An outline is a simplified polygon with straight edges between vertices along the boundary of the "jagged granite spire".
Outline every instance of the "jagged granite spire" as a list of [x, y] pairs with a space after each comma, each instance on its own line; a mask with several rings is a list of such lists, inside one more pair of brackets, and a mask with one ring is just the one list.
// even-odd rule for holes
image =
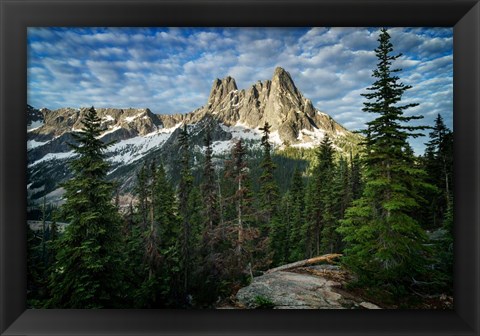
[[232, 92], [237, 90], [237, 86], [234, 78], [228, 76], [223, 79], [215, 79], [211, 89], [210, 94], [207, 105], [209, 109], [214, 109], [219, 106], [224, 99]]
[[239, 123], [253, 129], [260, 127], [266, 122], [270, 123], [272, 131], [278, 131], [281, 140], [296, 143], [302, 141], [302, 129], [310, 132], [319, 131], [329, 133], [342, 132], [346, 131], [343, 127], [334, 121], [330, 116], [315, 109], [310, 99], [305, 98], [296, 86], [290, 74], [284, 68], [276, 67], [271, 80], [259, 81], [246, 89], [239, 90], [236, 84], [235, 79], [229, 76], [222, 79], [215, 79], [212, 86], [208, 100], [205, 106], [180, 118], [183, 122], [196, 123], [207, 115], [213, 116], [218, 121], [228, 126], [232, 126]]
[[[206, 117], [210, 117], [220, 123], [229, 126], [240, 124], [247, 128], [256, 129], [263, 126], [266, 121], [270, 124], [272, 132], [277, 132], [281, 141], [288, 142], [292, 144], [312, 141], [311, 132], [316, 133], [316, 137], [326, 133], [330, 134], [332, 138], [348, 131], [333, 120], [330, 116], [315, 109], [311, 101], [305, 97], [296, 86], [290, 74], [284, 68], [276, 67], [271, 79], [257, 82], [246, 89], [239, 90], [234, 78], [228, 76], [222, 79], [214, 79], [209, 97], [205, 105], [187, 114], [169, 114], [157, 115], [146, 109], [124, 109], [102, 108], [97, 110], [105, 130], [105, 139], [114, 140], [120, 140], [139, 135], [143, 136], [163, 127], [170, 128], [181, 123], [194, 124], [199, 122]], [[53, 111], [46, 110], [42, 112], [45, 119], [45, 124], [36, 130], [28, 133], [30, 140], [47, 141], [69, 132], [74, 132], [81, 127], [81, 121], [84, 109], [63, 108]]]

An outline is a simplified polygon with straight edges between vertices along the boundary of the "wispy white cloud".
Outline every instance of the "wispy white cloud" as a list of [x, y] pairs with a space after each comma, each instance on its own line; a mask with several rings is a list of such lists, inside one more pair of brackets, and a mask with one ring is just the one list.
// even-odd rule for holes
[[[374, 50], [378, 44], [378, 30], [372, 28], [138, 28], [28, 28], [28, 101], [32, 106], [55, 108], [70, 106], [150, 107], [156, 113], [186, 113], [206, 103], [213, 79], [229, 75], [235, 78], [239, 88], [246, 88], [257, 81], [271, 78], [275, 66], [282, 66], [291, 74], [297, 86], [319, 109], [329, 114], [349, 129], [361, 129], [372, 116], [361, 111], [364, 102], [361, 94], [373, 81], [371, 74], [376, 62]], [[395, 52], [404, 54], [393, 65], [404, 69], [400, 74], [402, 82], [413, 86], [404, 96], [406, 102], [419, 102], [419, 106], [406, 113], [424, 115], [423, 124], [432, 125], [437, 113], [441, 113], [448, 126], [452, 128], [453, 98], [453, 33], [451, 28], [390, 28]], [[416, 150], [421, 151], [424, 138], [415, 142]]]

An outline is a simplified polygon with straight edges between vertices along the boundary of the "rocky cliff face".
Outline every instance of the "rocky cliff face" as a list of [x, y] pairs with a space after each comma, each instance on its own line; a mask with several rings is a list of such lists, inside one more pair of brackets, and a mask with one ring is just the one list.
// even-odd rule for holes
[[232, 126], [240, 124], [251, 129], [257, 129], [267, 122], [272, 126], [271, 130], [278, 133], [280, 140], [292, 144], [299, 144], [314, 141], [314, 137], [323, 138], [323, 134], [327, 133], [333, 138], [350, 133], [343, 127], [326, 114], [315, 109], [310, 99], [305, 98], [295, 85], [289, 73], [279, 66], [275, 71], [271, 80], [261, 81], [254, 84], [247, 89], [238, 90], [235, 80], [231, 77], [227, 77], [221, 80], [217, 78], [213, 83], [209, 98], [205, 106], [187, 115], [185, 119], [190, 122], [195, 122], [207, 115], [213, 116], [222, 123], [228, 126]]
[[27, 129], [33, 129], [42, 125], [44, 121], [44, 116], [41, 110], [36, 109], [33, 107], [27, 104], [27, 110], [26, 108], [27, 116]]
[[[101, 126], [104, 131], [103, 136], [117, 132], [117, 140], [139, 135], [145, 135], [154, 131], [163, 126], [160, 118], [148, 109], [125, 109], [103, 108], [96, 109], [98, 115], [101, 119]], [[70, 108], [62, 108], [55, 110], [42, 109], [42, 113], [44, 117], [44, 124], [40, 127], [29, 132], [29, 139], [41, 141], [50, 140], [60, 136], [66, 133], [79, 131], [83, 128], [82, 120], [88, 108], [82, 108], [78, 109]]]
[[[305, 98], [295, 85], [289, 73], [281, 68], [277, 68], [270, 80], [259, 81], [248, 88], [239, 90], [233, 77], [214, 80], [208, 99], [204, 105], [189, 113], [170, 115], [156, 115], [147, 108], [141, 109], [96, 108], [98, 115], [101, 120], [102, 133], [99, 137], [106, 142], [115, 142], [106, 154], [112, 168], [110, 174], [112, 178], [119, 179], [122, 186], [134, 183], [136, 170], [143, 162], [160, 157], [169, 168], [172, 174], [176, 174], [175, 161], [178, 150], [178, 141], [179, 127], [184, 124], [188, 125], [191, 138], [191, 148], [200, 153], [203, 149], [203, 141], [207, 128], [212, 134], [214, 155], [222, 155], [229, 151], [237, 139], [247, 139], [250, 146], [258, 145], [262, 135], [260, 129], [267, 121], [271, 126], [271, 141], [277, 148], [288, 144], [294, 147], [316, 147], [327, 133], [338, 150], [348, 150], [358, 144], [359, 136], [353, 134], [334, 121], [330, 116], [317, 110], [309, 99]], [[73, 134], [83, 128], [82, 120], [88, 108], [36, 109], [27, 105], [27, 112], [29, 123], [27, 127], [27, 150], [29, 174], [29, 192], [37, 198], [47, 191], [53, 191], [58, 183], [67, 178], [69, 174], [66, 163], [74, 154], [68, 144], [75, 141]]]
[[[235, 79], [229, 76], [221, 80], [217, 78], [213, 83], [209, 97], [205, 105], [187, 114], [165, 115], [156, 115], [147, 108], [143, 109], [131, 109], [98, 108], [97, 112], [102, 121], [102, 127], [105, 131], [102, 135], [106, 141], [118, 141], [137, 136], [144, 136], [163, 128], [171, 128], [180, 123], [195, 124], [208, 117], [212, 120], [228, 127], [239, 126], [253, 130], [257, 130], [267, 122], [271, 125], [271, 131], [276, 133], [279, 144], [286, 143], [300, 146], [305, 145], [312, 147], [319, 144], [324, 135], [328, 134], [332, 139], [349, 137], [354, 138], [353, 134], [336, 122], [328, 115], [316, 109], [310, 100], [304, 97], [295, 85], [289, 73], [279, 66], [275, 71], [271, 80], [260, 81], [252, 85], [247, 89], [238, 90]], [[87, 109], [64, 108], [56, 110], [44, 109], [40, 111], [31, 108], [32, 112], [28, 113], [38, 120], [42, 120], [44, 124], [28, 133], [28, 139], [40, 142], [50, 141], [70, 132], [75, 132], [82, 128], [81, 121]]]

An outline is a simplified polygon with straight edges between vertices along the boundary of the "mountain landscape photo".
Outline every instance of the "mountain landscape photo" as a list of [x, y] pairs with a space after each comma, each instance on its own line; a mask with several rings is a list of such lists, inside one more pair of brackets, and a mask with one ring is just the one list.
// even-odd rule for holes
[[27, 175], [28, 306], [33, 308], [336, 309], [451, 309], [453, 305], [453, 235], [452, 29], [425, 28], [275, 28], [28, 28]]

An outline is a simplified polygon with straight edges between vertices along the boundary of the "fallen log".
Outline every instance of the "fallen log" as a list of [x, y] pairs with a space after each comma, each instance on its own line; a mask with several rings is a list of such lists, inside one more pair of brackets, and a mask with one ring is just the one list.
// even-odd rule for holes
[[304, 260], [303, 260], [288, 264], [277, 267], [266, 271], [265, 273], [270, 273], [280, 271], [282, 271], [294, 268], [306, 266], [315, 264], [321, 262], [323, 262], [332, 263], [334, 259], [338, 258], [342, 256], [342, 254], [328, 254]]

